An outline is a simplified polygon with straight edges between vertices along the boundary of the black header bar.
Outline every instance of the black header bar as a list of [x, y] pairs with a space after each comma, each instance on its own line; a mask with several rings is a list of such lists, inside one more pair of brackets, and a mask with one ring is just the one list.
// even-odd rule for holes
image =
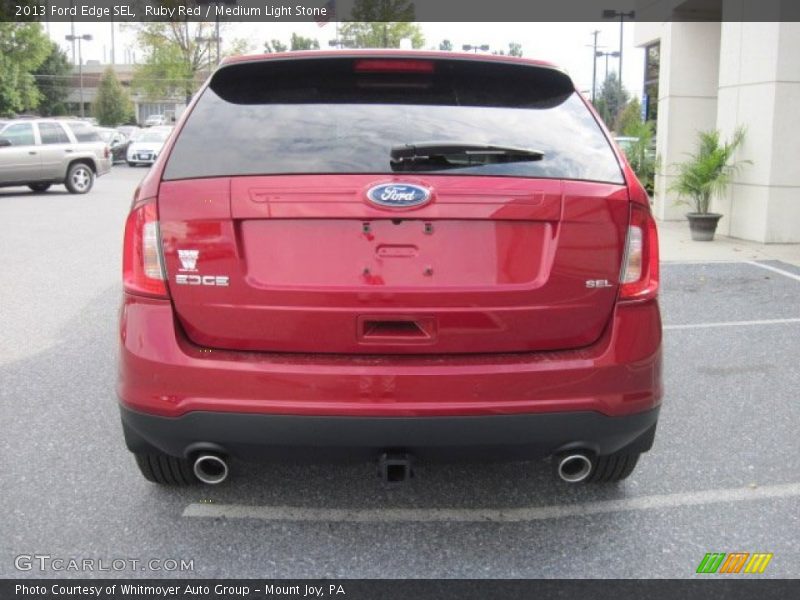
[[642, 22], [689, 21], [737, 21], [741, 22], [800, 21], [800, 1], [791, 0], [409, 0], [402, 11], [392, 11], [390, 7], [399, 5], [381, 0], [0, 0], [0, 21], [103, 22], [183, 21], [280, 22], [316, 22], [321, 25], [337, 21], [496, 22], [592, 22], [623, 19]]

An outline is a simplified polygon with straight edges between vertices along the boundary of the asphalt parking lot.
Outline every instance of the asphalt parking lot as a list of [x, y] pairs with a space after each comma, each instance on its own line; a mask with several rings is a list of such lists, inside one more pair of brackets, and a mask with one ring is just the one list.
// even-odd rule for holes
[[[294, 466], [235, 464], [232, 479], [218, 488], [165, 489], [145, 482], [123, 444], [114, 395], [117, 314], [122, 227], [133, 189], [145, 171], [117, 165], [87, 196], [71, 196], [58, 187], [43, 195], [20, 188], [0, 189], [0, 262], [4, 281], [0, 289], [0, 511], [0, 577], [36, 576], [359, 577], [691, 577], [706, 552], [770, 552], [775, 554], [763, 577], [797, 577], [800, 560], [800, 459], [798, 439], [800, 371], [800, 268], [779, 262], [692, 264], [670, 263], [662, 265], [666, 394], [655, 444], [629, 480], [618, 486], [569, 487], [554, 480], [547, 462], [482, 465], [420, 465], [411, 484], [388, 489], [376, 477], [374, 464]], [[193, 572], [142, 571], [98, 572], [17, 571], [14, 558], [25, 553], [65, 558], [193, 560]]]

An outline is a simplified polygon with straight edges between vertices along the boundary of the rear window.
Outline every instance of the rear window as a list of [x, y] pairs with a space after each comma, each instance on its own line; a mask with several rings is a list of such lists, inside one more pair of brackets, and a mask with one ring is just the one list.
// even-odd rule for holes
[[93, 142], [102, 141], [97, 131], [91, 126], [84, 123], [76, 122], [67, 124], [78, 142]]
[[160, 143], [165, 141], [169, 135], [169, 131], [147, 131], [136, 138], [136, 142], [153, 142]]
[[106, 143], [110, 143], [116, 133], [112, 130], [108, 130], [104, 129], [102, 130], [97, 130], [99, 136], [102, 141]]
[[401, 167], [392, 158], [392, 149], [408, 145], [431, 148], [431, 142], [456, 148], [482, 145], [528, 151], [511, 157], [488, 153], [452, 153], [402, 164], [404, 172], [416, 170], [443, 174], [557, 178], [623, 183], [623, 177], [611, 147], [567, 76], [556, 69], [482, 61], [457, 60], [375, 59], [347, 57], [254, 62], [228, 65], [217, 72], [198, 102], [175, 143], [163, 177], [168, 180], [220, 176], [281, 174], [394, 173]]

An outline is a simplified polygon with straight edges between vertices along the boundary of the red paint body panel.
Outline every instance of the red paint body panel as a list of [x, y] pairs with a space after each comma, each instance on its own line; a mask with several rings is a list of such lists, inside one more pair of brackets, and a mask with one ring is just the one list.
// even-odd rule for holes
[[[306, 58], [312, 58], [329, 57], [333, 58], [346, 57], [373, 57], [427, 59], [442, 59], [444, 55], [439, 51], [384, 49], [343, 49], [339, 50], [315, 50], [309, 51], [243, 55], [222, 58], [221, 66], [235, 63], [268, 60], [302, 60]], [[461, 59], [471, 61], [505, 62], [560, 69], [557, 65], [548, 61], [502, 55], [477, 54], [464, 52], [448, 52], [446, 58]]]
[[[609, 184], [487, 177], [432, 176], [412, 179], [434, 190], [434, 199], [423, 207], [398, 213], [368, 204], [365, 194], [370, 185], [388, 180], [371, 175], [239, 177], [235, 178], [163, 182], [159, 198], [161, 232], [171, 297], [188, 338], [199, 344], [219, 349], [333, 353], [473, 353], [548, 350], [586, 346], [597, 340], [608, 322], [614, 305], [629, 213], [627, 188]], [[364, 317], [434, 321], [436, 335], [364, 340], [359, 332], [358, 321]], [[229, 287], [175, 286], [175, 276], [181, 272], [178, 250], [199, 249], [198, 275], [230, 275]], [[608, 280], [608, 287], [588, 289], [586, 280]]]
[[192, 411], [224, 411], [273, 414], [375, 416], [424, 416], [511, 414], [590, 410], [614, 417], [636, 413], [658, 406], [661, 396], [661, 325], [657, 302], [618, 306], [610, 323], [599, 340], [589, 347], [570, 351], [504, 354], [413, 356], [370, 355], [364, 356], [265, 353], [213, 350], [193, 345], [176, 326], [170, 302], [127, 295], [122, 306], [119, 395], [125, 405], [138, 411], [174, 417]]

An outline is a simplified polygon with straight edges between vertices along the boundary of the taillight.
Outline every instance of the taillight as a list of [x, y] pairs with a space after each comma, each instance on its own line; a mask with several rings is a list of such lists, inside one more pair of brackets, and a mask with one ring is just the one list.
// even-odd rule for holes
[[641, 301], [653, 299], [657, 296], [659, 285], [659, 261], [658, 238], [655, 220], [646, 207], [631, 203], [631, 216], [627, 236], [625, 259], [620, 278], [620, 301]]
[[167, 297], [164, 266], [160, 244], [160, 236], [156, 205], [153, 199], [137, 205], [128, 216], [125, 227], [123, 255], [123, 283], [125, 291], [130, 293], [158, 297]]
[[109, 157], [111, 153], [109, 146], [105, 146], [104, 149], [104, 158], [109, 158]]

